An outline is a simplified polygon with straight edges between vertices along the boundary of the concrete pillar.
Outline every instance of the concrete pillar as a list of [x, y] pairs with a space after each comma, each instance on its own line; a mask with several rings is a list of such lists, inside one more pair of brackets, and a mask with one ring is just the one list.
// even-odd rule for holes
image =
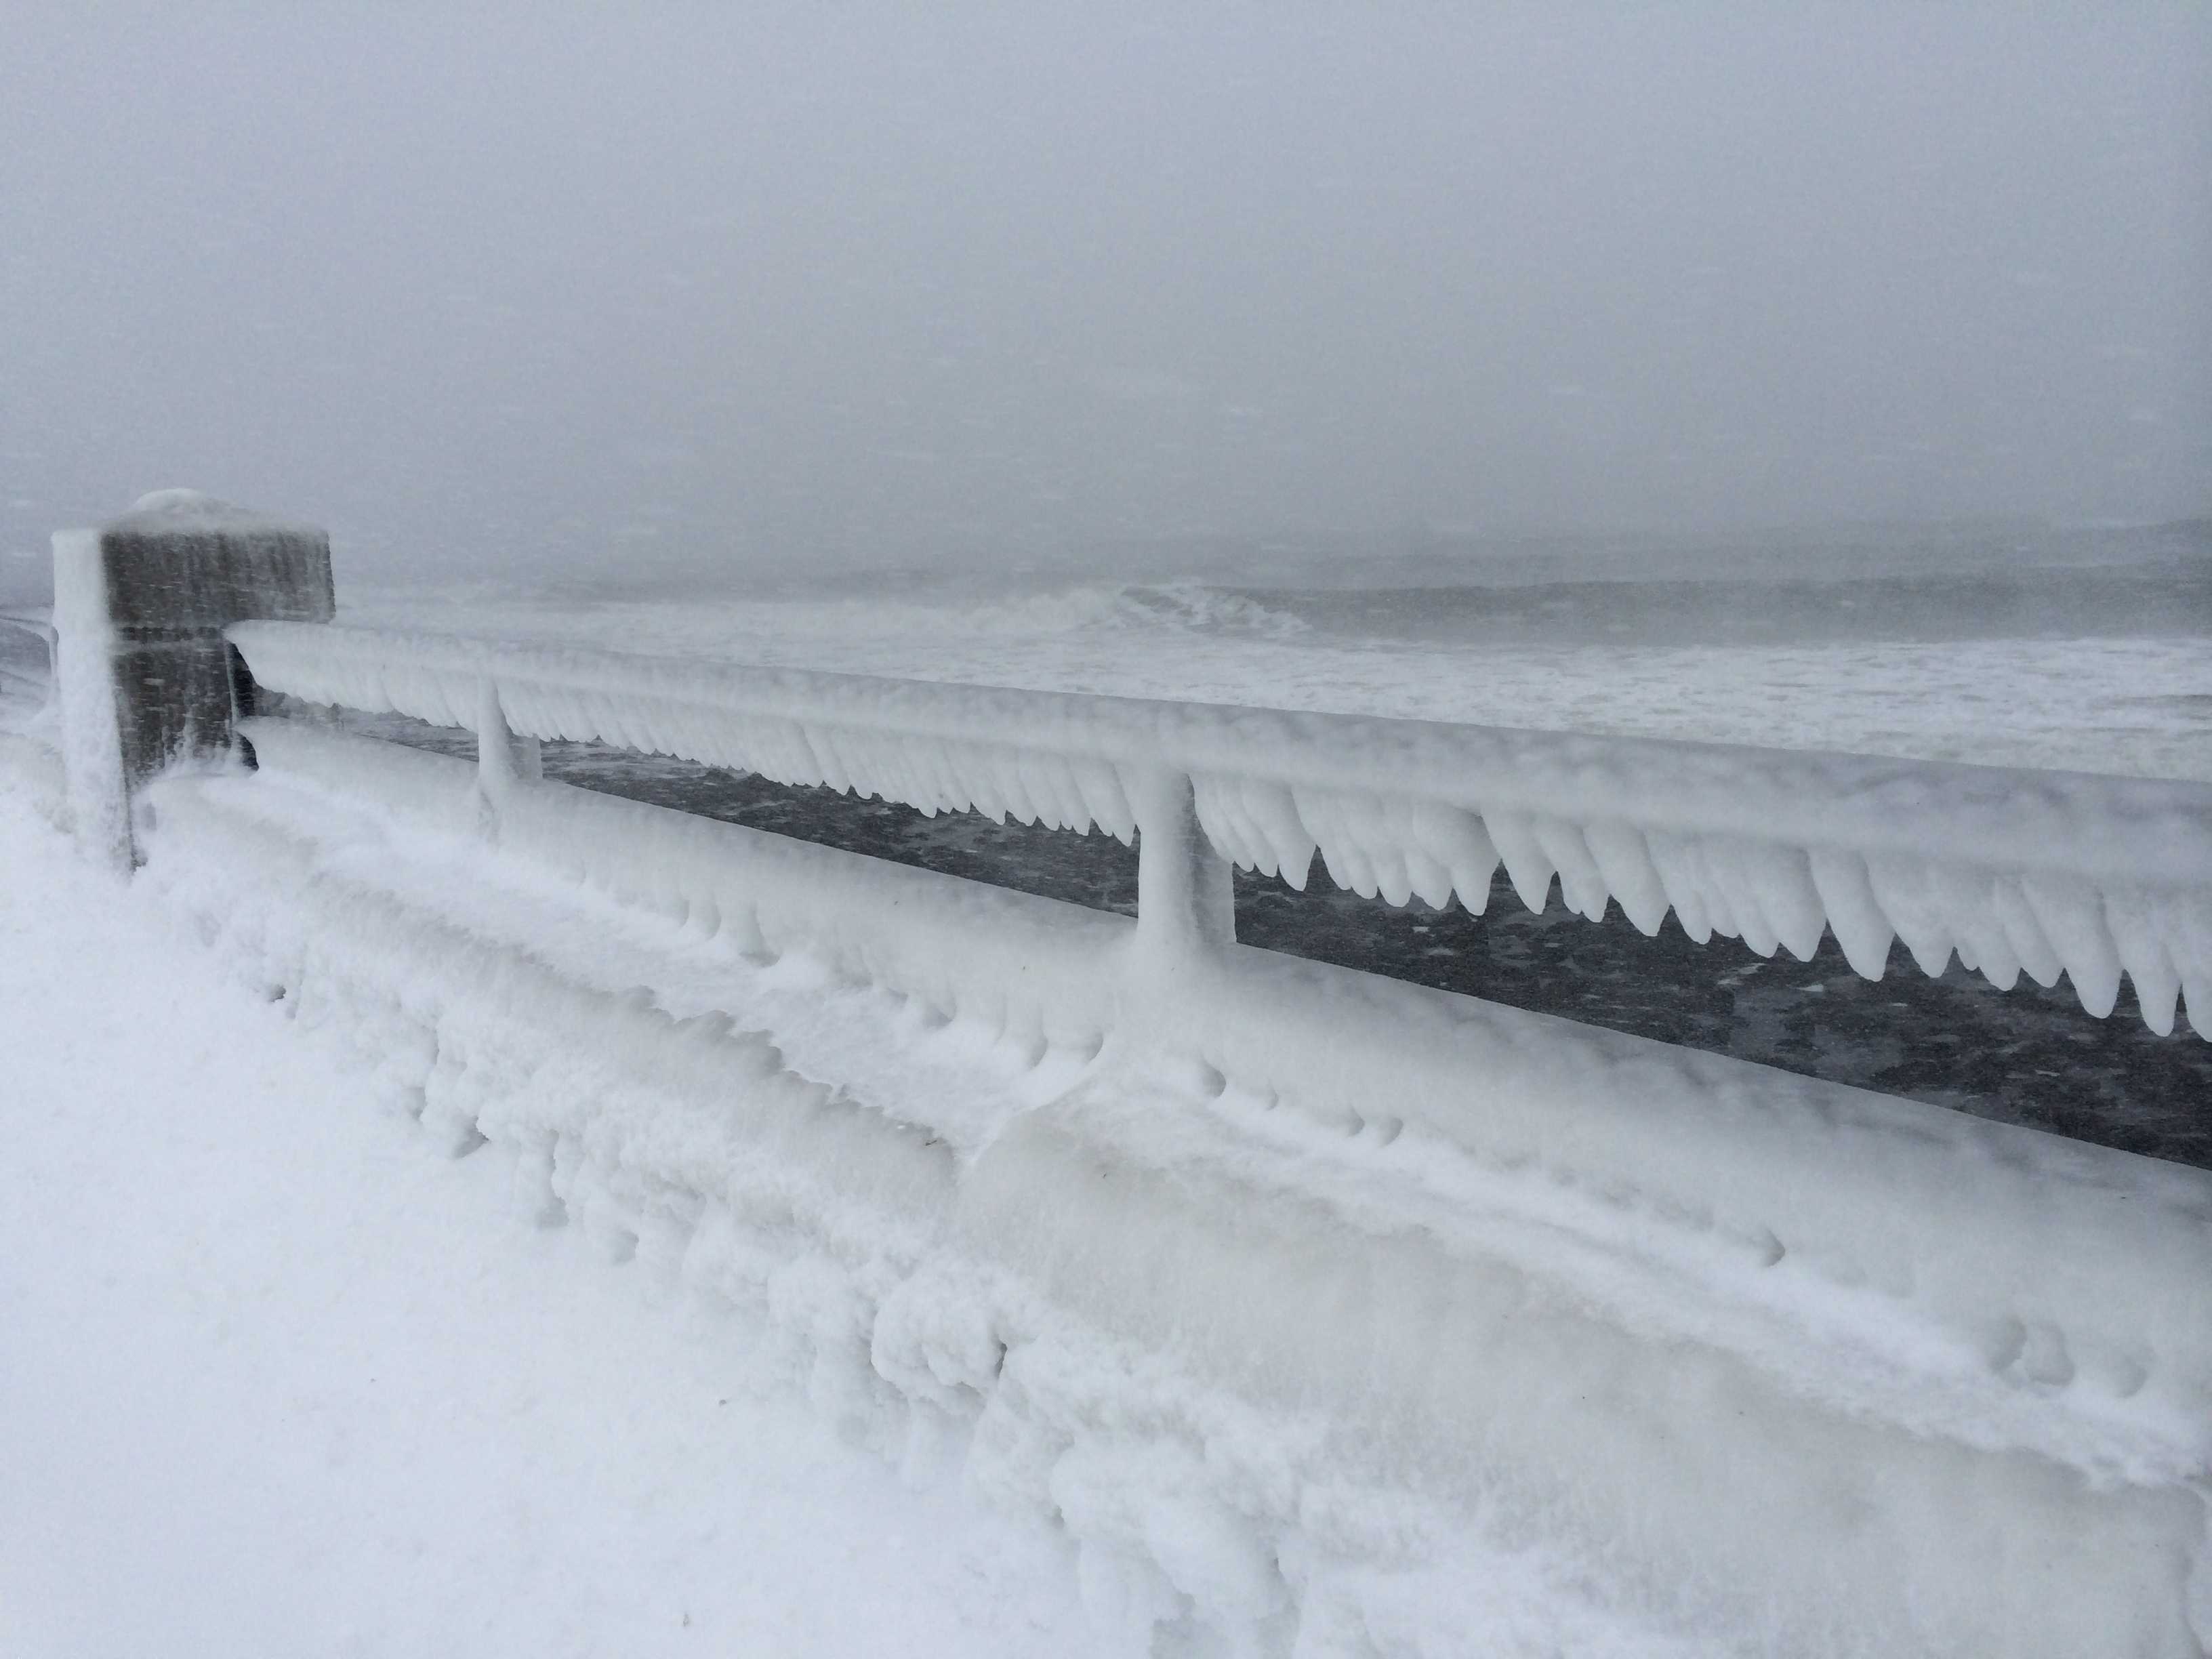
[[335, 610], [327, 533], [314, 527], [276, 520], [184, 489], [144, 496], [131, 513], [95, 530], [59, 532], [53, 538], [58, 673], [70, 800], [80, 840], [90, 850], [127, 868], [136, 860], [130, 800], [142, 781], [171, 763], [227, 758], [234, 751], [234, 719], [251, 708], [252, 683], [222, 630], [243, 619], [330, 622]]
[[1214, 849], [1197, 820], [1190, 779], [1178, 772], [1158, 770], [1139, 780], [1131, 797], [1139, 831], [1137, 935], [1140, 950], [1167, 963], [1234, 939], [1233, 867]]

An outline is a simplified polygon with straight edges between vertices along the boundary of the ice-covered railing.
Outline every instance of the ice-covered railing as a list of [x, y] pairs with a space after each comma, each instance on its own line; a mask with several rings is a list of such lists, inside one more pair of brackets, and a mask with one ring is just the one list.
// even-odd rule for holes
[[[259, 684], [302, 699], [531, 738], [594, 741], [908, 803], [1147, 840], [1139, 928], [1163, 936], [1188, 927], [1226, 936], [1226, 869], [1188, 836], [1191, 815], [1219, 858], [1304, 886], [1316, 851], [1334, 881], [1364, 895], [1484, 908], [1501, 862], [1524, 903], [1540, 910], [1555, 876], [1568, 907], [1595, 921], [1611, 899], [1647, 935], [1672, 911], [1693, 940], [1720, 934], [1809, 960], [1827, 929], [1860, 974], [1879, 979], [1896, 938], [1930, 975], [1956, 957], [2002, 989], [2024, 974], [2048, 987], [2064, 971], [2092, 1015], [2111, 1013], [2124, 970], [2151, 1029], [2171, 1033], [2182, 997], [2198, 1034], [2212, 1037], [2212, 787], [2199, 784], [1021, 690], [690, 662], [311, 624], [251, 622], [228, 631]], [[487, 765], [511, 772], [517, 761], [507, 743], [483, 744]], [[1190, 854], [1155, 859], [1163, 841]]]
[[46, 646], [46, 672], [42, 675], [35, 674], [0, 657], [0, 681], [15, 686], [44, 702], [52, 695], [55, 679], [54, 670], [58, 637], [49, 613], [44, 610], [21, 607], [0, 607], [0, 629], [34, 636]]

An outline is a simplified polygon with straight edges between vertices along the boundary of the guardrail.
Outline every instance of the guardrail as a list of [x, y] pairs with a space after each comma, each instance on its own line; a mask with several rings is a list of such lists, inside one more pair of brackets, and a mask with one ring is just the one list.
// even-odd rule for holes
[[58, 635], [47, 611], [22, 607], [0, 607], [0, 629], [38, 637], [46, 648], [47, 669], [43, 677], [28, 672], [4, 660], [0, 660], [0, 678], [38, 694], [42, 702], [53, 697], [57, 688]]
[[901, 801], [927, 811], [963, 809], [1142, 842], [1139, 927], [1158, 938], [1227, 938], [1229, 866], [1258, 869], [1303, 889], [1316, 853], [1337, 884], [1401, 905], [1413, 896], [1483, 910], [1501, 861], [1524, 903], [1540, 910], [1554, 877], [1570, 908], [1596, 921], [1613, 900], [1648, 935], [1671, 910], [1690, 938], [1738, 937], [1759, 954], [1811, 957], [1826, 928], [1862, 975], [1881, 978], [1897, 937], [1924, 972], [1939, 976], [1953, 956], [2003, 989], [2023, 974], [2048, 987], [2064, 971], [2090, 1014], [2109, 1016], [2125, 972], [2149, 1027], [2170, 1034], [2182, 997], [2198, 1033], [2212, 1038], [2212, 786], [1652, 740], [1628, 739], [738, 667], [307, 624], [247, 622], [228, 630], [258, 684], [307, 699], [486, 732], [488, 785], [514, 769], [509, 738], [589, 740]]
[[[1279, 1565], [1352, 1516], [1328, 1494], [1406, 1488], [1497, 1510], [1512, 1536], [1585, 1535], [1658, 1594], [1724, 1607], [1769, 1650], [2202, 1654], [2212, 1438], [2212, 1174], [1237, 945], [1233, 866], [1481, 910], [1498, 866], [1535, 908], [1556, 883], [1573, 909], [1808, 957], [1832, 930], [1858, 971], [1878, 978], [1897, 939], [1931, 974], [1956, 957], [2000, 986], [2069, 974], [2089, 1012], [2110, 1015], [2125, 974], [2152, 1028], [2212, 1033], [2212, 787], [738, 667], [336, 626], [320, 538], [189, 501], [156, 508], [235, 577], [194, 592], [188, 684], [100, 605], [140, 529], [57, 538], [57, 591], [70, 594], [64, 719], [72, 792], [122, 804], [77, 825], [95, 847], [144, 786], [160, 830], [148, 875], [251, 980], [352, 1042], [376, 1078], [457, 1150], [501, 1141], [532, 1204], [614, 1214], [636, 1249], [739, 1293], [795, 1256], [793, 1329], [919, 1410], [997, 1414], [976, 1455], [1067, 1444], [1109, 1466], [1168, 1456], [1208, 1536], [1249, 1539], [1228, 1603], [1272, 1619]], [[904, 802], [1114, 835], [1139, 847], [1139, 915], [1129, 920], [544, 780], [545, 741], [592, 741]], [[913, 1036], [958, 1021], [1048, 1082], [1004, 1118], [938, 1122], [899, 1073]], [[587, 891], [683, 926], [640, 927], [681, 978], [708, 963], [710, 1011], [678, 1019], [575, 922]], [[880, 1097], [781, 1058], [771, 981], [846, 1003]], [[269, 693], [474, 732], [475, 763], [276, 714]], [[1115, 1545], [1182, 1562], [1146, 1519]], [[1073, 1528], [1056, 1468], [1034, 1479]]]

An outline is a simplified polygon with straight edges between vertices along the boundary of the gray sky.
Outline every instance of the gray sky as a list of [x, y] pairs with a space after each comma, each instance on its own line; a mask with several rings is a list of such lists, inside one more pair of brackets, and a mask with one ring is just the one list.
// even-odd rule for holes
[[0, 586], [56, 526], [107, 515], [147, 489], [180, 483], [330, 523], [357, 570], [610, 569], [670, 557], [778, 567], [1004, 556], [1189, 534], [1365, 536], [1419, 524], [1486, 531], [1710, 527], [1984, 514], [2154, 520], [2212, 507], [2212, 9], [2194, 5], [1278, 6], [532, 8], [338, 4], [145, 11], [0, 0]]

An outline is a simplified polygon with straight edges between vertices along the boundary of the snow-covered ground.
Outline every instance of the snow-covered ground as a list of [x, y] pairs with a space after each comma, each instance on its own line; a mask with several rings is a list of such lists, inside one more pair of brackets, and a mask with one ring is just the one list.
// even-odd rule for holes
[[[886, 1449], [823, 1402], [788, 1340], [648, 1249], [610, 1252], [604, 1230], [536, 1224], [517, 1207], [511, 1148], [455, 1159], [449, 1125], [400, 1113], [338, 1023], [320, 1031], [249, 990], [154, 884], [120, 884], [91, 867], [53, 825], [59, 776], [52, 757], [0, 732], [0, 1079], [12, 1138], [0, 1188], [0, 1652], [26, 1659], [137, 1659], [137, 1656], [759, 1654], [1212, 1656], [1206, 1635], [1155, 1650], [1146, 1586], [1094, 1553], [1087, 1565], [1054, 1516], [976, 1492], [955, 1442]], [[1687, 1659], [1700, 1645], [1595, 1600], [1573, 1560], [1526, 1545], [1461, 1552], [1456, 1570], [1339, 1572], [1334, 1614], [1309, 1619], [1302, 1656], [1459, 1654], [1470, 1640], [1505, 1658]], [[1129, 1461], [1056, 1476], [1055, 1495], [1097, 1528], [1152, 1479], [1188, 1479], [1133, 1448]], [[951, 1030], [921, 1067], [1000, 1078], [1027, 1069]], [[836, 1006], [807, 1019], [805, 982], [781, 1000], [794, 1042], [833, 1066]], [[617, 936], [592, 951], [576, 948], [617, 975], [646, 955]], [[1202, 1564], [1218, 1546], [1204, 1531], [1176, 1540], [1171, 1500], [1164, 1547]], [[823, 1293], [802, 1258], [785, 1289], [800, 1303]]]
[[611, 1267], [572, 1230], [535, 1231], [514, 1221], [490, 1164], [434, 1157], [412, 1121], [380, 1112], [319, 1043], [228, 982], [145, 898], [93, 873], [15, 793], [0, 793], [0, 1101], [9, 1144], [0, 1166], [0, 1650], [16, 1659], [137, 1659], [137, 1656], [763, 1654], [1025, 1656], [1094, 1650], [1065, 1545], [971, 1501], [946, 1472], [908, 1472], [847, 1443], [775, 1381], [731, 1316], [703, 1313], [638, 1265]]
[[[7, 1602], [36, 1653], [169, 1650], [420, 1651], [647, 1651], [724, 1619], [728, 1650], [846, 1651], [1335, 1655], [1888, 1653], [1925, 1621], [1930, 1651], [1997, 1634], [2008, 1651], [2183, 1650], [2200, 1516], [2202, 1323], [2186, 1311], [2197, 1176], [1691, 1057], [1286, 963], [1238, 1010], [1191, 984], [1205, 1038], [1148, 1003], [1125, 1038], [1035, 1037], [988, 956], [1007, 926], [1066, 934], [1027, 975], [1115, 1000], [1114, 919], [881, 868], [848, 915], [823, 915], [836, 854], [557, 788], [507, 799], [487, 844], [465, 763], [259, 727], [263, 773], [161, 785], [148, 869], [125, 890], [96, 883], [29, 813], [52, 769], [3, 802], [8, 978], [21, 1151], [0, 1195], [12, 1364]], [[1947, 1207], [1881, 1194], [1946, 1170]], [[2044, 1561], [2034, 1577], [1977, 1568], [1989, 1549]], [[1607, 1109], [1632, 1083], [1659, 1140]]]

